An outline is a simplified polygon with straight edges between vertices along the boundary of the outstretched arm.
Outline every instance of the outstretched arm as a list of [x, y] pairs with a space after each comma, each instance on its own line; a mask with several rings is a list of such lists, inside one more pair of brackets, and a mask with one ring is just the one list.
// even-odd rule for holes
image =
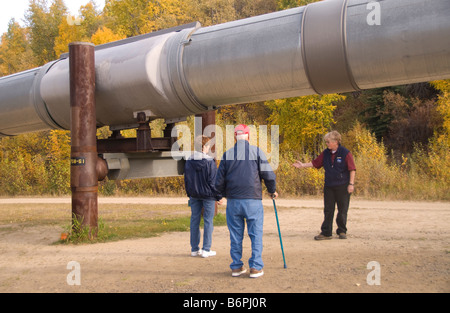
[[293, 166], [300, 169], [303, 168], [313, 167], [313, 166], [312, 162], [304, 163], [301, 162], [298, 160], [291, 165]]

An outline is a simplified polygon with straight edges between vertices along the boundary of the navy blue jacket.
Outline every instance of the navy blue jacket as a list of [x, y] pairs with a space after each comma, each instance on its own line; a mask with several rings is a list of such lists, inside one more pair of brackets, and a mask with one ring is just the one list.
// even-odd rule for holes
[[338, 186], [348, 184], [350, 179], [350, 173], [345, 160], [349, 151], [349, 150], [339, 144], [335, 157], [334, 162], [332, 162], [331, 153], [329, 149], [325, 149], [324, 152], [323, 166], [325, 170], [325, 186]]
[[217, 191], [215, 187], [215, 182], [217, 171], [217, 167], [214, 160], [206, 155], [198, 152], [196, 152], [186, 160], [184, 177], [187, 196], [200, 199], [215, 200], [219, 201], [222, 197]]
[[269, 164], [263, 151], [257, 147], [251, 145], [245, 140], [238, 140], [234, 147], [225, 152], [220, 163], [216, 179], [216, 188], [222, 196], [233, 199], [262, 199], [262, 186], [261, 182], [263, 179], [269, 193], [274, 193], [276, 190], [276, 177]]

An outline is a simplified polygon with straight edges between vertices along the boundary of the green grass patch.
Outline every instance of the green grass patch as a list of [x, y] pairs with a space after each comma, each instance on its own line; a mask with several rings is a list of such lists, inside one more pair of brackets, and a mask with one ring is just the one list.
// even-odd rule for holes
[[[190, 208], [185, 205], [163, 205], [141, 204], [109, 204], [99, 205], [98, 214], [99, 218], [97, 235], [95, 239], [90, 238], [89, 229], [83, 228], [75, 222], [73, 227], [77, 230], [72, 232], [71, 204], [1, 204], [0, 209], [0, 230], [9, 232], [28, 227], [35, 227], [52, 225], [61, 226], [61, 233], [67, 233], [68, 237], [64, 240], [58, 240], [55, 244], [72, 244], [106, 242], [135, 238], [147, 238], [157, 236], [165, 232], [184, 231], [190, 231]], [[226, 226], [226, 215], [219, 211], [214, 220], [214, 226]]]
[[[179, 217], [142, 219], [138, 219], [123, 221], [118, 220], [112, 221], [103, 221], [103, 219], [99, 219], [99, 225], [96, 239], [91, 237], [87, 228], [83, 228], [75, 224], [75, 231], [71, 231], [71, 224], [65, 227], [66, 231], [69, 235], [66, 240], [60, 240], [56, 243], [61, 243], [65, 244], [70, 243], [74, 244], [103, 242], [137, 238], [147, 238], [157, 236], [166, 232], [184, 232], [190, 230], [190, 216], [177, 216]], [[214, 226], [221, 226], [226, 225], [226, 216], [220, 213], [215, 216], [214, 221]], [[200, 226], [203, 227], [203, 219]]]
[[[97, 241], [106, 241], [127, 239], [134, 238], [145, 238], [157, 236], [165, 232], [184, 232], [190, 230], [190, 216], [179, 216], [177, 217], [166, 217], [146, 219], [141, 219], [129, 220], [122, 223], [119, 221], [99, 222], [99, 229]], [[221, 226], [226, 225], [226, 215], [219, 213], [214, 219], [214, 226]], [[203, 227], [203, 219], [200, 226]]]

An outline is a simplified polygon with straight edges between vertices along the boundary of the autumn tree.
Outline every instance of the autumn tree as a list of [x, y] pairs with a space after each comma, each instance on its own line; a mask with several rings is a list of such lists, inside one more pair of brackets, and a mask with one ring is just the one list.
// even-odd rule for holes
[[96, 45], [99, 45], [123, 39], [125, 39], [125, 36], [121, 35], [115, 34], [112, 30], [105, 26], [103, 26], [97, 30], [91, 37], [91, 42]]
[[80, 41], [91, 42], [98, 45], [126, 38], [125, 36], [116, 34], [110, 29], [104, 25], [104, 19], [100, 12], [96, 11], [95, 4], [92, 0], [84, 6], [81, 6], [79, 11], [80, 15], [76, 17], [78, 23], [73, 22], [69, 23], [66, 18], [62, 20], [61, 24], [59, 26], [59, 34], [55, 41], [55, 51], [56, 55], [67, 52], [69, 43], [76, 41]]
[[60, 24], [58, 28], [58, 35], [55, 39], [54, 44], [54, 52], [56, 57], [59, 57], [62, 53], [66, 53], [69, 49], [68, 47], [69, 43], [79, 41], [85, 41], [89, 40], [85, 36], [85, 32], [82, 26], [74, 24], [68, 24], [67, 19], [63, 19]]
[[314, 154], [318, 152], [322, 149], [322, 136], [328, 131], [334, 123], [333, 116], [333, 112], [336, 108], [335, 103], [344, 99], [344, 96], [336, 94], [328, 95], [314, 95], [302, 97], [283, 99], [266, 102], [266, 105], [273, 111], [269, 119], [271, 123], [280, 127], [280, 145], [282, 149], [289, 150], [295, 150], [305, 154]]
[[22, 194], [26, 193], [31, 194], [41, 194], [45, 192], [47, 185], [47, 173], [45, 167], [45, 143], [46, 137], [39, 133], [33, 133], [31, 134], [21, 135], [14, 137], [3, 138], [0, 143], [0, 193], [5, 194]]
[[46, 172], [48, 173], [47, 186], [47, 192], [54, 194], [67, 194], [70, 190], [70, 167], [69, 163], [70, 155], [70, 132], [61, 130], [51, 130], [46, 138], [45, 147]]
[[85, 5], [80, 7], [80, 16], [82, 21], [81, 25], [83, 29], [84, 35], [87, 38], [91, 38], [93, 34], [97, 32], [101, 28], [104, 26], [105, 22], [102, 12], [97, 9], [94, 1], [90, 1]]
[[106, 17], [106, 26], [112, 30], [117, 34], [124, 35], [129, 38], [146, 32], [142, 30], [147, 26], [149, 20], [148, 14], [149, 10], [149, 0], [107, 0], [105, 3], [104, 13]]
[[277, 0], [234, 0], [234, 8], [236, 12], [236, 18], [241, 19], [250, 17], [277, 11]]
[[59, 26], [67, 12], [67, 9], [62, 0], [53, 0], [51, 5], [49, 8], [46, 0], [30, 0], [29, 8], [25, 15], [25, 19], [27, 24], [30, 29], [30, 43], [37, 65], [42, 65], [57, 58], [54, 47], [56, 37], [58, 37], [59, 31]]
[[236, 20], [236, 12], [234, 8], [234, 0], [205, 0], [203, 1], [198, 1], [198, 4], [195, 6], [196, 10], [192, 10], [196, 16], [198, 20], [203, 26], [207, 26], [214, 25], [230, 21]]
[[429, 139], [433, 134], [435, 128], [439, 126], [442, 122], [437, 110], [436, 101], [436, 91], [429, 83], [423, 84], [412, 84], [408, 85], [377, 88], [360, 92], [358, 97], [361, 104], [357, 110], [358, 119], [365, 124], [375, 135], [379, 142], [383, 140], [389, 152], [394, 149], [399, 153], [411, 153], [414, 147], [413, 142], [426, 145]]
[[0, 76], [3, 76], [26, 70], [33, 67], [33, 56], [27, 37], [27, 29], [23, 28], [13, 19], [11, 19], [8, 25], [8, 31], [2, 35], [0, 49]]
[[166, 0], [162, 1], [154, 0], [150, 0], [148, 7], [148, 14], [149, 20], [143, 29], [145, 33], [146, 32], [151, 32], [155, 31], [169, 28], [181, 25], [186, 24], [193, 21], [192, 16], [188, 7], [188, 0]]
[[445, 80], [441, 80], [432, 82], [432, 84], [440, 93], [438, 97], [437, 106], [437, 110], [441, 115], [443, 119], [442, 130], [437, 132], [444, 135], [450, 134], [450, 79]]
[[393, 117], [388, 126], [388, 133], [384, 139], [386, 146], [391, 149], [395, 148], [397, 153], [409, 153], [413, 151], [414, 146], [412, 142], [426, 146], [429, 140], [433, 135], [434, 131], [443, 123], [440, 115], [436, 108], [436, 101], [432, 100], [424, 100], [417, 98], [407, 98], [399, 94], [392, 92], [385, 92], [383, 97], [386, 109], [390, 112]]
[[441, 127], [435, 129], [434, 135], [430, 140], [429, 146], [428, 161], [430, 172], [437, 180], [440, 183], [448, 190], [450, 189], [450, 79], [445, 80], [435, 81], [431, 83], [440, 93], [437, 102], [437, 110], [441, 116], [443, 121]]
[[317, 2], [321, 0], [277, 0], [277, 6], [278, 10], [283, 10], [296, 7], [304, 6], [310, 3]]

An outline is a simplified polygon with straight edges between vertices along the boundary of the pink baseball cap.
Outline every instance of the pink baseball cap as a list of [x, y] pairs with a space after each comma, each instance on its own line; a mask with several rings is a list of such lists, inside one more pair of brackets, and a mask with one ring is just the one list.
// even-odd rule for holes
[[235, 127], [235, 135], [238, 135], [249, 134], [249, 128], [248, 126], [244, 124], [241, 124]]

